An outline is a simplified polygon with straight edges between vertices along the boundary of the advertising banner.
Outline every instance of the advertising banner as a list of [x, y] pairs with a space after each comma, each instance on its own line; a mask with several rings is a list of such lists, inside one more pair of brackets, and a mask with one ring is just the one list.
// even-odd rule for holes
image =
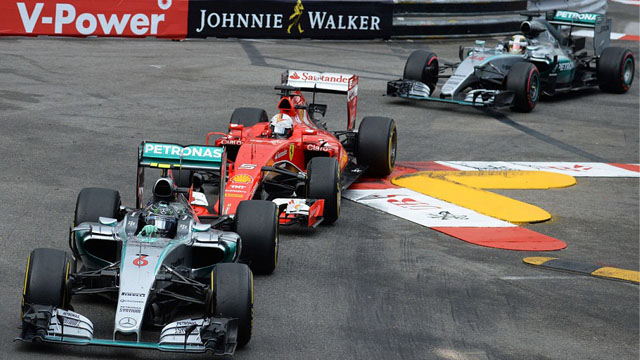
[[392, 3], [384, 1], [352, 1], [274, 0], [270, 1], [250, 0], [223, 1], [191, 0], [189, 8], [188, 28], [187, 37], [193, 38], [214, 37], [263, 38], [294, 38], [333, 39], [362, 39], [389, 38], [392, 33]]
[[5, 0], [0, 3], [0, 35], [27, 36], [45, 35], [64, 36], [80, 36], [144, 37], [149, 36], [175, 38], [184, 38], [187, 30], [187, 15], [189, 4], [188, 0], [54, 0]]

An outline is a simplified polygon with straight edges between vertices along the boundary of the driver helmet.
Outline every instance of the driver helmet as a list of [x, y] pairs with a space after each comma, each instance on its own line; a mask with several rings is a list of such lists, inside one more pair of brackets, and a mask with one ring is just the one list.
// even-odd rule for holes
[[293, 131], [293, 122], [292, 118], [288, 115], [281, 113], [272, 117], [270, 121], [270, 129], [272, 137], [281, 138], [287, 138], [291, 136]]
[[509, 40], [508, 47], [509, 53], [512, 54], [523, 54], [526, 49], [528, 42], [525, 36], [521, 35], [513, 35], [511, 40]]
[[161, 237], [171, 237], [176, 234], [178, 218], [176, 213], [171, 206], [163, 202], [151, 204], [147, 209], [144, 219], [146, 224], [155, 226], [157, 229], [157, 235]]

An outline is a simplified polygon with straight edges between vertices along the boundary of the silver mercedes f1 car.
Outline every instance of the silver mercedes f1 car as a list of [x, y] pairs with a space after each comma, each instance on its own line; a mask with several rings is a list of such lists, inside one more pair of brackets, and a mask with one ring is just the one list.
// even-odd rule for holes
[[[460, 62], [440, 65], [435, 53], [423, 50], [414, 51], [406, 62], [402, 79], [388, 82], [387, 95], [411, 99], [446, 102], [464, 105], [502, 107], [509, 106], [516, 111], [529, 112], [535, 107], [541, 94], [550, 95], [599, 86], [604, 92], [623, 93], [629, 89], [633, 81], [635, 64], [632, 52], [628, 48], [610, 47], [611, 19], [607, 19], [602, 15], [558, 10], [547, 14], [545, 18], [529, 14], [529, 19], [521, 23], [521, 33], [498, 43], [495, 47], [485, 47], [485, 41], [477, 40], [474, 47], [459, 47]], [[572, 36], [574, 27], [593, 29], [593, 52], [585, 51], [585, 37]], [[447, 79], [435, 97], [439, 78]]]
[[[205, 196], [194, 191], [194, 172], [216, 173], [224, 189], [226, 154], [222, 147], [143, 142], [139, 147], [136, 208], [122, 207], [119, 191], [100, 188], [85, 188], [78, 194], [74, 222], [68, 240], [73, 255], [61, 250], [41, 248], [32, 251], [27, 262], [22, 303], [22, 331], [17, 340], [28, 342], [37, 340], [54, 343], [127, 347], [179, 352], [210, 352], [216, 355], [232, 355], [236, 348], [246, 345], [251, 337], [253, 318], [253, 276], [249, 266], [243, 262], [259, 261], [262, 269], [274, 270], [277, 257], [278, 217], [277, 206], [270, 201], [251, 200], [233, 216], [198, 217], [192, 207]], [[75, 311], [71, 305], [72, 298], [81, 295], [101, 295], [117, 302], [111, 339], [94, 339], [94, 325], [88, 317]], [[153, 195], [150, 201], [143, 203], [144, 168], [156, 168], [162, 171], [152, 188]], [[157, 342], [143, 342], [141, 336], [143, 325], [162, 328]], [[259, 246], [262, 259], [243, 258], [243, 251]], [[201, 314], [193, 318], [175, 319], [176, 315], [184, 312]], [[220, 196], [219, 207], [223, 206], [224, 197]], [[179, 182], [187, 186], [176, 186]]]

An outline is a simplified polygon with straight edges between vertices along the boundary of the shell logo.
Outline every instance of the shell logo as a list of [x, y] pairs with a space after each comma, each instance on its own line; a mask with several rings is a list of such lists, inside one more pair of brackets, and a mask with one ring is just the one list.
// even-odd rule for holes
[[254, 179], [250, 176], [245, 174], [239, 174], [241, 175], [236, 175], [232, 177], [231, 181], [237, 183], [248, 183], [252, 181]]

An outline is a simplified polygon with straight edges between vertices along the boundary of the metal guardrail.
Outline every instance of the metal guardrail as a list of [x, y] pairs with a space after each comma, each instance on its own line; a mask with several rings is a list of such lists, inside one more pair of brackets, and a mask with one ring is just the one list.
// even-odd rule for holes
[[507, 34], [519, 31], [520, 24], [525, 18], [521, 14], [527, 11], [538, 11], [542, 12], [560, 9], [584, 12], [606, 13], [607, 5], [607, 0], [480, 0], [393, 0], [393, 38], [428, 38], [451, 37], [464, 37]]
[[585, 12], [605, 14], [607, 9], [607, 0], [528, 0], [528, 10], [533, 11], [567, 10], [571, 10], [581, 12]]
[[495, 0], [491, 1], [481, 0], [394, 0], [393, 9], [393, 37], [398, 38], [464, 37], [469, 36], [503, 34], [517, 31], [523, 18], [519, 14], [527, 10], [527, 0]]

